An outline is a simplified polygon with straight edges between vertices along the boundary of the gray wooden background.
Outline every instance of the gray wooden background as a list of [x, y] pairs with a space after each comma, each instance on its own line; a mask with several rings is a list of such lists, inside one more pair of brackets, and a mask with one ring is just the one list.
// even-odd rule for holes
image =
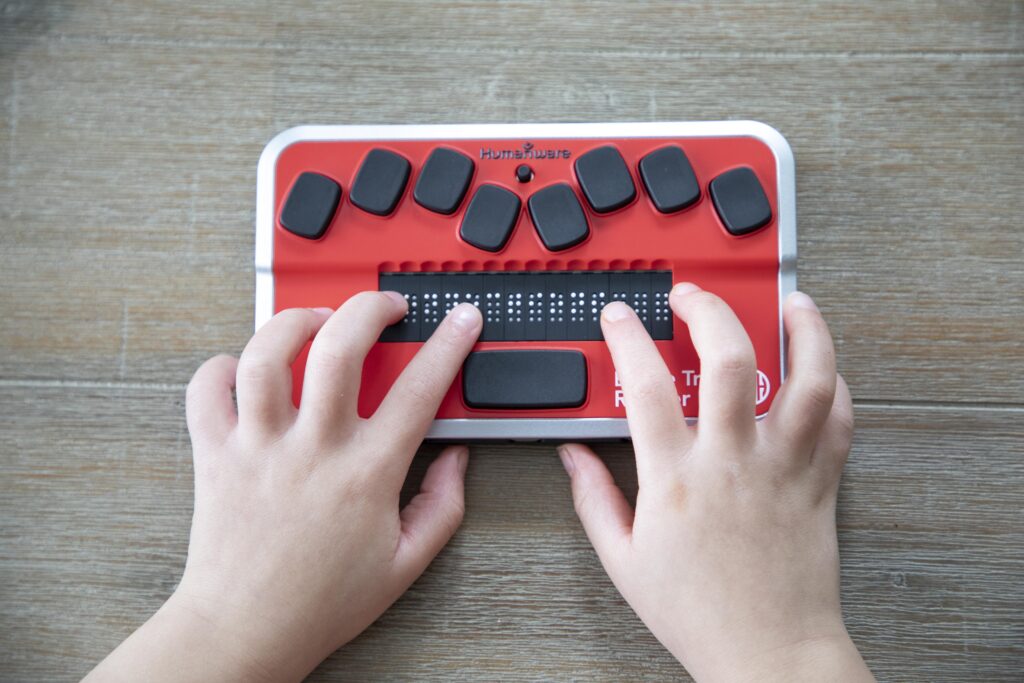
[[[252, 329], [255, 165], [262, 147], [275, 133], [294, 124], [759, 119], [779, 127], [794, 147], [798, 170], [800, 286], [817, 298], [833, 328], [841, 366], [855, 397], [859, 430], [841, 493], [839, 517], [844, 603], [850, 631], [876, 673], [887, 680], [1021, 680], [1024, 657], [1024, 294], [1024, 2], [923, 0], [842, 2], [384, 1], [353, 3], [319, 1], [0, 0], [0, 678], [6, 681], [76, 680], [156, 608], [173, 588], [183, 565], [191, 507], [191, 462], [183, 414], [184, 386], [194, 368], [212, 353], [239, 351]], [[506, 680], [666, 681], [686, 678], [606, 579], [574, 516], [564, 473], [548, 446], [476, 447], [468, 479], [466, 525], [423, 578], [377, 624], [326, 662], [312, 677], [317, 681]], [[628, 447], [601, 449], [625, 487], [636, 489]]]

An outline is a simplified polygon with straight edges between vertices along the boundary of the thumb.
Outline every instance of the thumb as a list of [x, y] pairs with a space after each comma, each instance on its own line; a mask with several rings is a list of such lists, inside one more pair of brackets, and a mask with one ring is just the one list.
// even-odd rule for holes
[[411, 581], [418, 577], [454, 534], [461, 524], [464, 513], [464, 481], [469, 452], [467, 446], [453, 446], [445, 449], [429, 466], [422, 482], [419, 493], [400, 511], [401, 529], [401, 539], [394, 558], [399, 571]]
[[586, 533], [606, 570], [619, 563], [627, 549], [631, 538], [634, 512], [603, 462], [589, 447], [579, 444], [564, 444], [558, 448], [559, 455], [570, 477], [574, 506]]

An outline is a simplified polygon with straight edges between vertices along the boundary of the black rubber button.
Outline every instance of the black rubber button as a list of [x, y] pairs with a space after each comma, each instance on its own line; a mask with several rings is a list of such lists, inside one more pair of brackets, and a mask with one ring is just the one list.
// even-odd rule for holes
[[368, 153], [358, 171], [350, 193], [350, 199], [354, 205], [372, 214], [386, 216], [393, 212], [403, 193], [410, 174], [410, 164], [404, 157], [383, 149], [373, 149]]
[[521, 164], [516, 168], [515, 173], [517, 181], [521, 183], [525, 183], [531, 181], [534, 176], [533, 170], [529, 165]]
[[711, 181], [709, 189], [715, 208], [727, 231], [738, 236], [750, 233], [766, 225], [772, 218], [771, 208], [763, 189], [754, 171], [748, 167], [739, 167], [718, 176]]
[[480, 249], [492, 252], [500, 251], [506, 244], [517, 221], [521, 206], [521, 201], [515, 193], [495, 185], [484, 184], [477, 189], [471, 199], [460, 227], [460, 237], [468, 243]]
[[462, 382], [463, 398], [468, 407], [482, 409], [537, 409], [578, 407], [584, 403], [587, 393], [587, 375], [584, 355], [580, 351], [557, 350], [500, 350], [471, 353], [463, 366]]
[[441, 214], [450, 215], [456, 211], [467, 191], [474, 171], [474, 162], [467, 156], [459, 152], [445, 148], [437, 148], [432, 151], [419, 174], [413, 193], [414, 201], [430, 210]]
[[590, 151], [579, 157], [574, 164], [576, 175], [587, 201], [596, 213], [607, 213], [623, 207], [630, 203], [636, 196], [635, 187], [627, 166], [618, 150], [611, 146], [604, 146]]
[[280, 214], [281, 225], [289, 232], [308, 239], [317, 239], [323, 235], [333, 218], [342, 194], [340, 185], [328, 177], [312, 172], [304, 172], [297, 179], [290, 190]]
[[690, 206], [700, 198], [700, 187], [692, 167], [683, 150], [677, 146], [671, 145], [656, 150], [643, 157], [639, 163], [640, 176], [647, 192], [658, 211], [664, 214], [672, 213]]
[[565, 250], [583, 241], [589, 235], [589, 226], [584, 212], [571, 186], [565, 183], [558, 183], [544, 188], [533, 194], [527, 201], [531, 217], [541, 239], [548, 250], [553, 251]]

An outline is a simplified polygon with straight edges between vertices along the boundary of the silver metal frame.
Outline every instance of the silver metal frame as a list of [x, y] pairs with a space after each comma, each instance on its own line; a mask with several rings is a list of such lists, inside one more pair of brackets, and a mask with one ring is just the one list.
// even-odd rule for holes
[[[256, 281], [255, 328], [259, 329], [274, 313], [273, 245], [275, 168], [278, 157], [289, 145], [302, 141], [457, 139], [524, 139], [575, 138], [579, 139], [636, 138], [751, 137], [762, 141], [772, 150], [776, 161], [779, 250], [779, 322], [782, 378], [786, 375], [786, 339], [783, 326], [781, 304], [796, 287], [796, 207], [794, 158], [789, 144], [776, 129], [757, 121], [719, 121], [715, 122], [674, 122], [426, 125], [355, 125], [299, 126], [281, 132], [266, 145], [258, 164], [255, 260]], [[561, 440], [574, 439], [601, 440], [630, 438], [627, 420], [623, 418], [467, 418], [435, 420], [426, 438], [436, 440]]]

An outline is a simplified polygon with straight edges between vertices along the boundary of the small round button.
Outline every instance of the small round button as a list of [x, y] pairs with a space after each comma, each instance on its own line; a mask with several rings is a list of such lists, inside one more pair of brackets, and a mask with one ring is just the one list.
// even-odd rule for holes
[[526, 164], [520, 164], [515, 171], [516, 179], [521, 183], [529, 182], [533, 178], [534, 174], [531, 167]]

